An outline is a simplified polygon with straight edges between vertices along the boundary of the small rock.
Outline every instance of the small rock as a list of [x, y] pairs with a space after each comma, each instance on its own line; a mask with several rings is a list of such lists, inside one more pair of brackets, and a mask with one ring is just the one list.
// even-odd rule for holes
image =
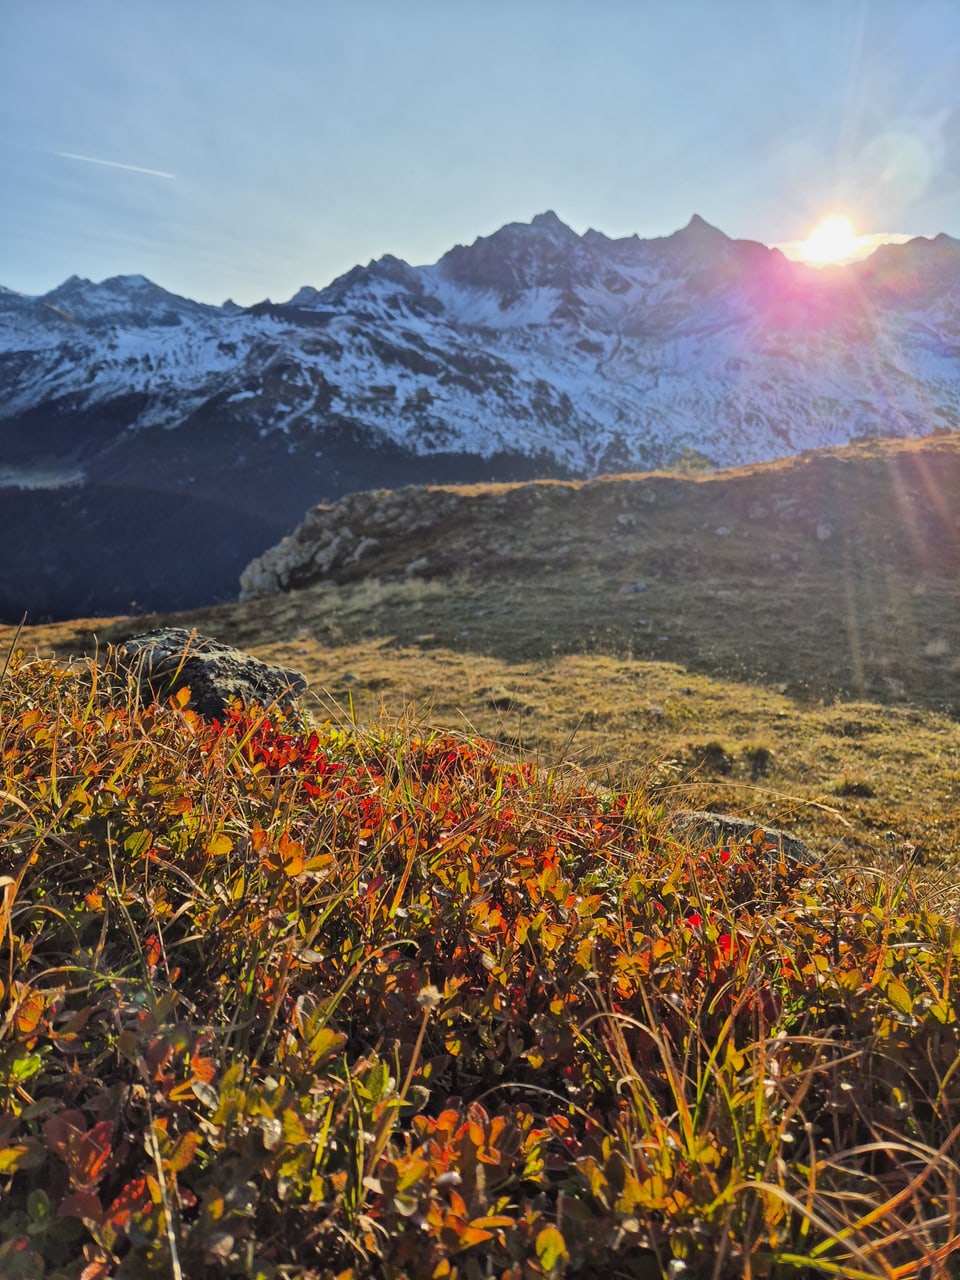
[[799, 862], [814, 863], [818, 861], [804, 842], [777, 828], [766, 827], [751, 820], [732, 815], [703, 811], [681, 810], [674, 814], [671, 825], [675, 833], [701, 832], [707, 841], [718, 844], [728, 840], [747, 841], [751, 839], [755, 831], [760, 830], [766, 843], [777, 846], [785, 855]]
[[160, 702], [185, 688], [190, 689], [189, 707], [205, 718], [222, 718], [228, 706], [237, 698], [245, 705], [257, 704], [266, 707], [276, 704], [286, 711], [296, 712], [299, 697], [306, 690], [307, 682], [300, 673], [263, 662], [233, 647], [180, 628], [163, 628], [130, 638], [118, 650], [119, 661], [134, 673], [142, 690]]

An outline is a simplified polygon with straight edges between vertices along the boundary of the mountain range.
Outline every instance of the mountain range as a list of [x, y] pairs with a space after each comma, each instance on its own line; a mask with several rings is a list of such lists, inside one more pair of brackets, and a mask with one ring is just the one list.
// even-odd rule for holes
[[446, 252], [434, 265], [414, 267], [390, 255], [351, 270], [321, 290], [306, 285], [285, 303], [207, 305], [171, 294], [140, 275], [94, 283], [74, 277], [39, 298], [0, 289], [0, 620], [188, 607], [234, 597], [243, 566], [296, 525], [307, 507], [356, 490], [416, 483], [585, 476], [672, 466], [705, 467], [758, 462], [864, 436], [915, 436], [960, 427], [960, 241], [946, 235], [883, 246], [864, 262], [816, 270], [757, 243], [732, 239], [697, 216], [674, 235], [648, 240], [575, 233], [551, 212]]

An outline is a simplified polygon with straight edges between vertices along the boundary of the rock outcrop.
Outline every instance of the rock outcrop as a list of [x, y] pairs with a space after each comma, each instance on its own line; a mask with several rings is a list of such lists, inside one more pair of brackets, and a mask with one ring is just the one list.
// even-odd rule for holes
[[[551, 481], [517, 485], [466, 486], [461, 488], [407, 486], [398, 490], [374, 490], [349, 495], [334, 504], [322, 504], [310, 509], [297, 529], [248, 565], [240, 578], [242, 600], [305, 586], [317, 581], [342, 582], [368, 575], [401, 578], [453, 567], [457, 552], [465, 564], [469, 556], [471, 533], [478, 533], [489, 555], [498, 553], [497, 533], [504, 546], [548, 495], [565, 498], [579, 486]], [[429, 544], [430, 555], [422, 553]]]
[[278, 706], [288, 713], [297, 711], [299, 698], [308, 683], [300, 673], [267, 663], [228, 645], [180, 628], [163, 628], [128, 639], [119, 650], [120, 661], [136, 675], [142, 690], [157, 700], [165, 699], [185, 688], [190, 690], [189, 707], [205, 718], [221, 718], [230, 704], [238, 699], [245, 705]]
[[[736, 572], [768, 576], [772, 590], [781, 590], [783, 574], [799, 567], [831, 564], [842, 558], [869, 565], [881, 545], [886, 565], [955, 577], [960, 548], [960, 516], [955, 515], [960, 483], [960, 435], [953, 434], [923, 442], [869, 441], [749, 469], [720, 472], [637, 473], [596, 478], [367, 490], [310, 509], [294, 532], [253, 560], [241, 574], [241, 600], [314, 585], [344, 584], [362, 579], [447, 578], [463, 572], [524, 578], [580, 566], [602, 574], [614, 592], [626, 597], [655, 588], [659, 580], [726, 579]], [[934, 475], [937, 501], [929, 500]]]

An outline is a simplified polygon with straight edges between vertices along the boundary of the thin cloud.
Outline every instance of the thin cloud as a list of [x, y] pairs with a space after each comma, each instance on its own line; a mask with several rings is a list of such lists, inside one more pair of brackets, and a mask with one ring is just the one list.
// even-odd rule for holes
[[80, 154], [57, 151], [51, 153], [59, 157], [148, 175], [175, 181], [176, 175], [171, 173], [150, 168], [122, 163], [100, 158], [92, 157]]

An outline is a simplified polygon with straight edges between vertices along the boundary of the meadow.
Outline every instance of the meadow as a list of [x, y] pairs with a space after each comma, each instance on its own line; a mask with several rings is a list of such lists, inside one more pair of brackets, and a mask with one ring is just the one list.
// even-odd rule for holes
[[[672, 507], [645, 543], [644, 590], [622, 592], [641, 572], [579, 519], [580, 551], [551, 568], [532, 538], [495, 558], [460, 556], [448, 573], [338, 582], [172, 618], [308, 674], [307, 721], [239, 706], [223, 723], [199, 720], [184, 697], [145, 703], [109, 647], [158, 619], [94, 620], [5, 632], [0, 690], [0, 1274], [30, 1280], [247, 1276], [273, 1280], [613, 1278], [868, 1277], [915, 1280], [960, 1274], [958, 894], [960, 744], [952, 647], [957, 581], [916, 520], [876, 553], [875, 487], [856, 470], [863, 498], [838, 557], [782, 528], [772, 552], [802, 561], [792, 578], [750, 556], [729, 491], [695, 484], [687, 515]], [[754, 836], [721, 845], [675, 831], [677, 808], [715, 808], [756, 820]], [[786, 856], [761, 822], [802, 837], [810, 853]], [[727, 535], [703, 537], [717, 522], [712, 502], [726, 508]], [[681, 574], [667, 552], [686, 545]]]
[[[606, 478], [598, 481], [473, 487], [477, 501], [432, 526], [397, 515], [397, 531], [379, 554], [298, 589], [188, 613], [29, 626], [22, 639], [29, 651], [72, 659], [165, 622], [192, 628], [304, 673], [310, 681], [309, 713], [318, 722], [354, 718], [362, 725], [408, 717], [437, 728], [486, 737], [548, 769], [569, 768], [599, 786], [654, 785], [677, 806], [727, 808], [791, 830], [842, 862], [896, 865], [905, 857], [948, 880], [960, 851], [960, 641], [960, 435], [909, 441], [870, 441], [765, 465], [719, 473]], [[0, 627], [0, 644], [12, 643], [15, 629]]]
[[497, 752], [484, 740], [393, 725], [326, 724], [310, 731], [262, 713], [205, 724], [180, 699], [145, 706], [117, 669], [11, 655], [0, 688], [3, 849], [0, 1270], [11, 1277], [208, 1276], [894, 1276], [945, 1276], [958, 1233], [957, 924], [902, 875], [832, 870], [820, 859], [788, 860], [761, 839], [723, 847], [685, 843], [670, 834], [664, 801], [642, 790], [600, 789]]

